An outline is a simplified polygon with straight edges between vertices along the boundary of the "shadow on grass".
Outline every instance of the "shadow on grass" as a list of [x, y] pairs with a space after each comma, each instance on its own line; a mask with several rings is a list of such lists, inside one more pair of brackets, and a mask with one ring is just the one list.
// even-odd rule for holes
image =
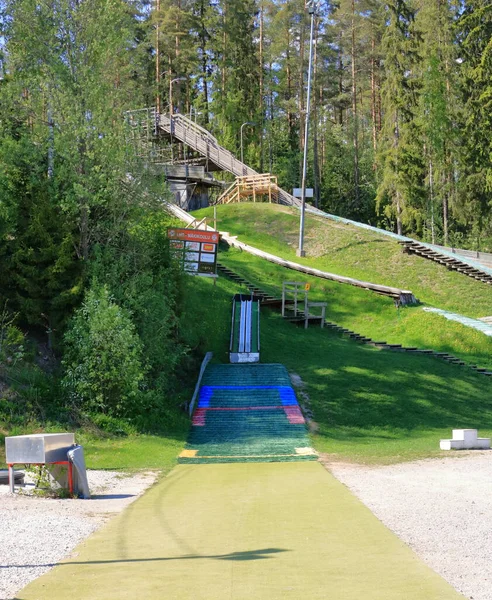
[[158, 562], [188, 560], [209, 559], [228, 561], [245, 561], [264, 560], [272, 558], [275, 554], [287, 552], [287, 549], [275, 548], [266, 548], [257, 550], [227, 553], [229, 554], [204, 555], [198, 554], [192, 554], [170, 557], [134, 558], [107, 560], [73, 561], [62, 563], [52, 563], [19, 565], [0, 565], [0, 569], [15, 568], [49, 568], [57, 566], [61, 567], [65, 566], [80, 565], [90, 565], [124, 563], [133, 563]]
[[471, 372], [429, 357], [381, 351], [365, 346], [360, 346], [315, 327], [306, 331], [287, 324], [277, 315], [270, 313], [263, 321], [262, 360], [283, 362], [290, 370], [298, 372], [307, 384], [316, 422], [320, 425], [320, 434], [329, 429], [329, 437], [351, 439], [369, 437], [375, 440], [392, 440], [409, 436], [413, 431], [463, 427], [491, 429], [492, 425], [492, 403], [490, 399], [490, 381]]

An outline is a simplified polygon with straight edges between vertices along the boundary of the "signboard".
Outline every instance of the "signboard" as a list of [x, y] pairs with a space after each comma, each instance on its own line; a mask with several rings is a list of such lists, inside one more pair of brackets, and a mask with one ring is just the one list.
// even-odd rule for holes
[[219, 239], [219, 232], [187, 229], [170, 228], [168, 231], [168, 237], [170, 241], [170, 250], [183, 266], [184, 271], [190, 274], [196, 275], [209, 276], [216, 273], [217, 252]]
[[[302, 196], [302, 188], [294, 188], [293, 191], [293, 196], [299, 198], [303, 197]], [[306, 188], [305, 191], [305, 197], [308, 198], [313, 198], [314, 196], [313, 188]]]

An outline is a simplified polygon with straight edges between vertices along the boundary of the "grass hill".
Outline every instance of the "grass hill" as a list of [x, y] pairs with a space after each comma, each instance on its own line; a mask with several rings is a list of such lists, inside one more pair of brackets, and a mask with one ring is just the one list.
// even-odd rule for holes
[[[244, 203], [217, 207], [218, 229], [238, 235], [240, 240], [284, 258], [334, 273], [410, 290], [421, 300], [421, 306], [396, 309], [392, 300], [361, 289], [297, 273], [234, 249], [225, 249], [220, 255], [220, 261], [261, 287], [279, 296], [283, 280], [305, 280], [311, 282], [310, 298], [328, 301], [327, 318], [337, 323], [374, 339], [451, 353], [470, 363], [492, 369], [492, 339], [477, 331], [449, 321], [438, 315], [423, 312], [422, 305], [434, 306], [474, 318], [492, 315], [492, 288], [430, 261], [403, 253], [399, 244], [385, 236], [310, 215], [306, 218], [306, 258], [298, 258], [295, 254], [298, 238], [299, 213], [291, 208], [277, 205]], [[212, 208], [197, 211], [196, 217], [212, 217]]]
[[[301, 377], [310, 400], [315, 422], [311, 445], [336, 459], [378, 463], [387, 463], [441, 455], [438, 439], [450, 436], [452, 428], [466, 427], [479, 428], [482, 436], [492, 435], [491, 379], [431, 357], [394, 353], [358, 344], [326, 329], [311, 327], [306, 331], [287, 322], [276, 312], [261, 309], [261, 361], [281, 363]], [[471, 316], [492, 315], [492, 291], [489, 287], [417, 257], [404, 255], [398, 245], [390, 240], [350, 227], [307, 217], [307, 250], [313, 256], [298, 260], [336, 273], [410, 289], [424, 302]], [[361, 289], [311, 277], [303, 278], [312, 283], [311, 297], [328, 300], [328, 318], [361, 333], [387, 341], [451, 352], [471, 362], [491, 367], [492, 341], [484, 335], [415, 307], [396, 310], [392, 300]], [[176, 390], [175, 413], [169, 415], [169, 427], [161, 437], [129, 431], [127, 435], [94, 432], [86, 428], [77, 432], [78, 441], [84, 445], [88, 466], [92, 468], [172, 468], [186, 439], [188, 420], [178, 409], [178, 404], [191, 395], [195, 382], [190, 380], [182, 390]], [[189, 277], [183, 295], [182, 328], [189, 327], [186, 337], [197, 352], [213, 351], [215, 362], [228, 362], [232, 295], [245, 290], [221, 276], [215, 285], [208, 279]], [[249, 204], [218, 207], [220, 229], [235, 233], [243, 241], [294, 260], [297, 239], [298, 216], [285, 207]], [[281, 281], [301, 278], [299, 274], [237, 250], [223, 248], [220, 260], [266, 290], [280, 296]], [[7, 399], [0, 402], [0, 463], [2, 459], [2, 436], [42, 430], [41, 424], [20, 422], [14, 427], [4, 427], [1, 421], [12, 423], [7, 413], [12, 409]], [[52, 422], [42, 426], [47, 431], [61, 430], [59, 424]]]
[[[452, 428], [462, 427], [479, 428], [481, 435], [492, 435], [491, 380], [466, 369], [454, 366], [434, 358], [418, 355], [394, 353], [358, 344], [327, 330], [315, 326], [305, 330], [286, 321], [275, 311], [261, 309], [261, 362], [284, 364], [290, 372], [298, 374], [306, 385], [305, 390], [311, 401], [316, 430], [312, 434], [312, 444], [319, 452], [327, 452], [335, 459], [377, 463], [387, 463], [441, 455], [438, 439], [450, 436]], [[205, 279], [193, 278], [188, 289], [187, 303], [189, 311], [200, 311], [203, 333], [208, 341], [206, 350], [213, 350], [215, 362], [227, 362], [230, 330], [230, 314], [233, 294], [244, 290], [220, 276], [216, 285]]]

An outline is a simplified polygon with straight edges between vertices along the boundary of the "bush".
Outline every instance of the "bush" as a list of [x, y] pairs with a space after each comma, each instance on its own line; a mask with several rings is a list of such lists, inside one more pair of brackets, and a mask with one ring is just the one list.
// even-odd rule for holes
[[132, 416], [144, 409], [144, 396], [139, 389], [144, 379], [145, 371], [142, 361], [142, 346], [128, 312], [114, 302], [106, 286], [101, 286], [96, 283], [86, 294], [84, 302], [71, 321], [64, 338], [66, 347], [63, 362], [65, 373], [62, 384], [74, 406], [88, 412], [100, 412], [120, 416]]
[[114, 417], [110, 415], [100, 413], [92, 416], [93, 423], [103, 431], [113, 435], [126, 437], [127, 436], [136, 434], [136, 429], [126, 421], [123, 419]]
[[0, 313], [0, 363], [4, 362], [8, 364], [14, 364], [20, 361], [24, 358], [25, 348], [24, 349], [25, 337], [22, 331], [13, 324], [17, 316], [10, 313], [5, 305], [3, 309]]

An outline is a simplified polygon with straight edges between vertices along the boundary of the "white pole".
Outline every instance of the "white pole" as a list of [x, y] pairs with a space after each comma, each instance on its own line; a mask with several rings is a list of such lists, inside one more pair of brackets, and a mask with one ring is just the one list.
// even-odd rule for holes
[[309, 7], [309, 12], [311, 16], [310, 45], [308, 75], [307, 100], [306, 106], [304, 144], [303, 169], [302, 173], [301, 196], [302, 201], [300, 222], [299, 245], [297, 255], [301, 257], [305, 256], [304, 243], [305, 204], [306, 179], [307, 169], [308, 142], [310, 109], [311, 75], [312, 71], [314, 30], [314, 21], [316, 4], [314, 0]]

